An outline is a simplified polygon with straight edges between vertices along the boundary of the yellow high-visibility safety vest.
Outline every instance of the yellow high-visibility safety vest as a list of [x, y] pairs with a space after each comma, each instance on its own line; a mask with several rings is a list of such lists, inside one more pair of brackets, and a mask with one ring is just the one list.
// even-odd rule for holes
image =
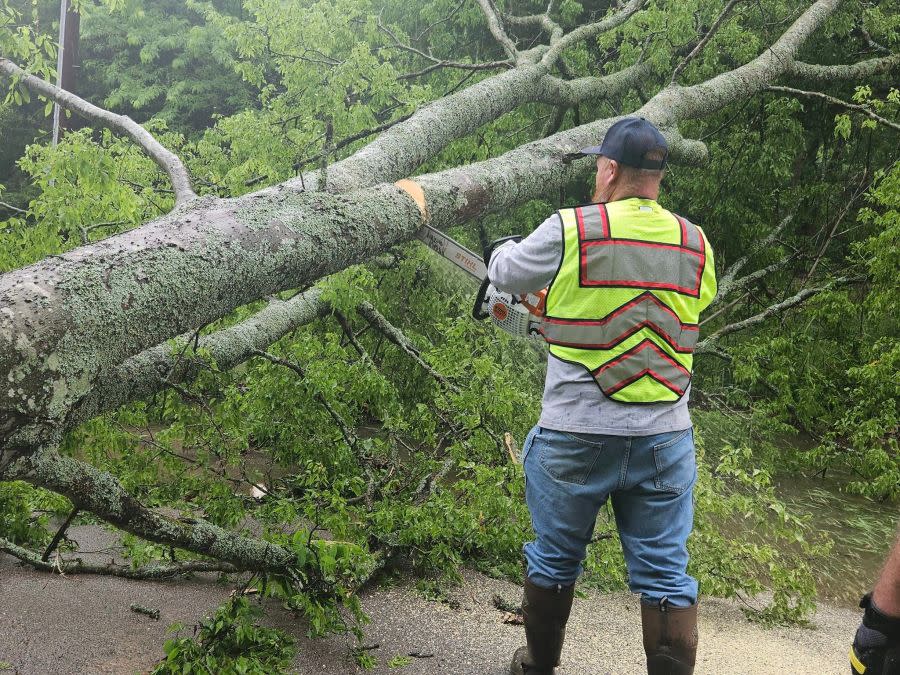
[[593, 204], [560, 210], [564, 247], [561, 265], [548, 289], [543, 333], [554, 357], [583, 366], [591, 373], [604, 395], [615, 401], [640, 404], [678, 401], [686, 391], [692, 376], [692, 354], [699, 337], [698, 315], [714, 299], [717, 288], [711, 246], [700, 228], [649, 199], [631, 198], [605, 204]]

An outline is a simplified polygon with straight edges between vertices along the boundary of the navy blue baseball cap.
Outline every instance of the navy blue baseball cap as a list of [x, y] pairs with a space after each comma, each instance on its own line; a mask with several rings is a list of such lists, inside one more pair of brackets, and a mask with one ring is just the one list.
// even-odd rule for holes
[[[628, 117], [617, 122], [610, 127], [605, 136], [601, 145], [585, 148], [570, 158], [592, 155], [602, 155], [623, 165], [640, 169], [661, 170], [665, 168], [668, 154], [668, 147], [665, 139], [657, 128], [644, 118]], [[653, 153], [657, 157], [647, 158], [648, 153]], [[662, 159], [657, 158], [661, 151]]]

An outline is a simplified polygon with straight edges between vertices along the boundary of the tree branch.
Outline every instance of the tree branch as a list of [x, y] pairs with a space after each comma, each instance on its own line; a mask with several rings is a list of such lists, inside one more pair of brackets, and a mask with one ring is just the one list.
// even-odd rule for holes
[[492, 0], [477, 0], [486, 18], [490, 32], [513, 63], [517, 61], [519, 56], [516, 46], [506, 33], [501, 20], [500, 16], [495, 7]]
[[871, 119], [882, 125], [900, 132], [900, 124], [886, 119], [878, 115], [865, 106], [851, 103], [820, 92], [808, 91], [782, 86], [769, 86], [768, 89], [770, 91], [823, 100], [831, 104], [840, 106], [844, 108], [862, 113]]
[[[105, 374], [75, 408], [66, 421], [66, 429], [72, 428], [108, 410], [113, 410], [131, 401], [145, 399], [165, 388], [167, 382], [183, 382], [191, 380], [208, 367], [207, 362], [199, 358], [182, 356], [193, 342], [193, 335], [187, 334], [178, 338], [171, 344], [167, 342], [151, 348], [132, 357]], [[263, 350], [297, 328], [327, 314], [329, 306], [321, 300], [321, 288], [314, 287], [287, 300], [272, 299], [267, 306], [241, 323], [201, 337], [196, 342], [197, 350], [209, 354], [211, 360], [222, 370], [228, 370], [252, 357], [256, 350]]]
[[74, 507], [70, 512], [59, 528], [48, 546], [39, 559], [45, 562], [48, 561], [50, 556], [57, 547], [64, 537], [67, 530], [71, 523], [79, 512], [78, 507]]
[[809, 270], [803, 279], [801, 284], [801, 288], [811, 280], [820, 262], [824, 256], [831, 242], [834, 238], [838, 228], [856, 200], [865, 193], [867, 189], [874, 181], [870, 181], [868, 187], [866, 183], [866, 174], [864, 174], [862, 180], [850, 198], [845, 200], [843, 207], [834, 222], [825, 240], [822, 244]]
[[[737, 291], [743, 291], [770, 274], [784, 267], [790, 262], [795, 259], [795, 255], [786, 256], [762, 268], [756, 270], [734, 281], [727, 286], [724, 292], [720, 292], [719, 297], [725, 298], [727, 294], [731, 294]], [[704, 322], [713, 318], [714, 317], [710, 317], [704, 320]]]
[[0, 57], [0, 73], [20, 82], [33, 92], [53, 100], [62, 106], [92, 121], [129, 136], [168, 176], [175, 192], [176, 204], [184, 204], [196, 198], [196, 194], [191, 187], [189, 175], [186, 168], [178, 157], [159, 143], [149, 132], [125, 115], [118, 115], [89, 103], [78, 97], [26, 72], [7, 59]]
[[569, 80], [565, 80], [552, 76], [545, 76], [533, 93], [534, 100], [550, 104], [571, 107], [590, 101], [597, 101], [621, 95], [634, 88], [653, 72], [649, 63], [641, 62], [605, 76], [588, 76]]
[[425, 69], [417, 72], [400, 75], [398, 79], [413, 79], [443, 67], [475, 71], [509, 67], [513, 67], [515, 62], [510, 60], [476, 63], [469, 63], [454, 61], [450, 61], [436, 57], [432, 54], [400, 41], [396, 34], [381, 22], [380, 18], [377, 18], [377, 27], [394, 41], [389, 47], [399, 49], [411, 53], [429, 61], [432, 65]]
[[796, 66], [796, 55], [800, 48], [811, 36], [839, 7], [841, 0], [817, 0], [780, 36], [778, 40], [757, 57], [748, 63], [698, 84], [683, 88], [676, 85], [671, 85], [655, 96], [645, 107], [662, 108], [657, 114], [662, 115], [666, 114], [674, 120], [708, 115], [739, 99], [745, 98], [761, 91], [780, 76], [793, 72]]
[[461, 0], [447, 15], [425, 27], [414, 39], [414, 41], [419, 42], [432, 30], [436, 27], [452, 19], [463, 7], [466, 4], [467, 0]]
[[730, 334], [741, 331], [761, 323], [772, 317], [800, 304], [813, 296], [836, 286], [855, 282], [860, 278], [838, 278], [825, 285], [815, 288], [803, 289], [794, 295], [776, 304], [769, 307], [755, 315], [726, 326], [700, 341], [696, 346], [695, 353], [701, 353], [710, 351], [720, 339]]
[[418, 349], [403, 332], [392, 324], [369, 302], [365, 301], [359, 305], [358, 312], [364, 317], [391, 342], [398, 347], [411, 358], [433, 378], [450, 391], [458, 392], [459, 388], [443, 376], [422, 358]]
[[1, 480], [23, 480], [39, 487], [43, 487], [68, 497], [75, 507], [92, 513], [118, 527], [150, 541], [176, 547], [232, 564], [236, 570], [270, 571], [284, 573], [297, 563], [293, 553], [273, 543], [239, 535], [196, 518], [174, 520], [144, 506], [126, 491], [115, 477], [79, 460], [45, 448], [16, 459], [6, 469]]
[[875, 41], [862, 23], [857, 29], [868, 46], [872, 49], [879, 52], [887, 54], [892, 54], [890, 49]]
[[559, 105], [554, 108], [542, 131], [541, 136], [546, 137], [556, 133], [561, 127], [567, 113], [570, 108], [564, 105]]
[[[332, 192], [344, 192], [372, 186], [382, 181], [398, 180], [412, 174], [420, 165], [434, 156], [449, 143], [466, 135], [530, 100], [536, 83], [544, 73], [532, 65], [513, 68], [423, 106], [405, 123], [397, 125], [381, 134], [369, 144], [349, 157], [329, 166], [327, 189]], [[322, 189], [320, 173], [309, 172], [284, 184], [288, 188], [311, 191]]]
[[541, 65], [548, 69], [559, 59], [563, 51], [576, 43], [587, 40], [618, 27], [625, 22], [643, 6], [645, 0], [630, 0], [621, 10], [609, 15], [600, 21], [578, 27], [560, 38], [548, 49], [541, 59]]
[[550, 46], [554, 44], [565, 34], [562, 28], [557, 22], [552, 20], [549, 13], [526, 16], [504, 15], [504, 19], [508, 25], [515, 26], [535, 26], [548, 34]]
[[741, 0], [730, 0], [708, 31], [693, 49], [674, 70], [670, 80], [674, 83], [687, 66], [703, 49], [706, 45], [717, 32], [724, 22], [729, 16], [734, 8]]
[[305, 369], [297, 363], [283, 359], [271, 353], [256, 349], [253, 354], [281, 366], [291, 370], [299, 376], [304, 386], [311, 390], [312, 395], [327, 412], [338, 427], [345, 441], [351, 449], [355, 448], [358, 438], [343, 418], [330, 404], [323, 394], [308, 383]]
[[719, 309], [712, 314], [704, 317], [699, 324], [701, 327], [728, 311], [750, 295], [747, 291], [737, 298], [730, 302], [726, 306]]
[[[356, 141], [375, 134], [380, 133], [388, 129], [409, 119], [415, 113], [410, 113], [395, 120], [389, 121], [375, 127], [360, 131], [343, 138], [339, 141], [332, 144], [324, 150], [294, 163], [291, 168], [295, 171], [299, 171], [303, 167], [317, 162], [327, 156], [337, 152]], [[262, 175], [245, 181], [245, 185], [249, 187], [257, 184], [265, 180], [266, 176]]]
[[432, 64], [420, 70], [402, 74], [397, 77], [398, 80], [408, 80], [418, 78], [440, 69], [444, 68], [448, 68], [475, 72], [489, 70], [495, 70], [501, 68], [509, 68], [513, 66], [508, 60], [475, 63], [471, 64], [463, 62], [450, 61], [437, 59], [435, 57]]
[[4, 538], [0, 538], [0, 551], [10, 555], [38, 570], [58, 573], [62, 575], [75, 574], [92, 574], [118, 577], [135, 580], [155, 580], [168, 579], [188, 574], [210, 572], [234, 572], [238, 570], [229, 563], [210, 561], [188, 561], [176, 564], [153, 564], [135, 568], [128, 565], [99, 565], [87, 563], [80, 559], [64, 559], [60, 556], [54, 561], [45, 560], [34, 552], [19, 546]]
[[6, 202], [0, 201], [0, 207], [11, 212], [18, 214], [25, 215], [27, 214], [27, 210], [22, 209], [12, 205]]
[[760, 251], [765, 250], [776, 240], [787, 226], [793, 220], [794, 214], [792, 213], [784, 217], [781, 221], [762, 241], [758, 242], [748, 254], [739, 259], [729, 266], [719, 280], [717, 297], [711, 304], [711, 306], [717, 304], [726, 298], [734, 289], [735, 280], [738, 274], [746, 265], [754, 254]]
[[827, 84], [836, 80], [850, 80], [859, 81], [894, 70], [900, 66], [900, 53], [889, 56], [870, 59], [852, 64], [832, 65], [824, 65], [810, 64], [799, 61], [793, 63], [787, 74], [797, 77], [809, 82]]

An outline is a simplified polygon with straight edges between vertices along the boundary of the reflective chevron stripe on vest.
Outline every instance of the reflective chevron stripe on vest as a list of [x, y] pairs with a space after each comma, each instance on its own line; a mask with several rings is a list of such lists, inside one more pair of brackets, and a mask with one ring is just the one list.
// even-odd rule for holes
[[544, 335], [555, 357], [585, 366], [607, 397], [625, 403], [650, 403], [679, 400], [691, 381], [692, 353], [699, 337], [698, 319], [702, 296], [707, 257], [706, 241], [699, 228], [648, 199], [630, 199], [604, 205], [596, 204], [561, 210], [564, 245], [561, 266], [548, 291]]
[[639, 344], [601, 366], [592, 373], [606, 395], [611, 397], [624, 388], [644, 376], [649, 376], [669, 389], [680, 397], [684, 394], [691, 378], [691, 372], [668, 355], [650, 339], [645, 339]]
[[699, 328], [696, 324], [683, 324], [675, 312], [650, 293], [643, 293], [600, 320], [546, 318], [543, 325], [545, 338], [552, 344], [590, 349], [610, 349], [643, 328], [650, 328], [666, 341], [674, 350], [685, 353], [691, 353], [698, 340]]

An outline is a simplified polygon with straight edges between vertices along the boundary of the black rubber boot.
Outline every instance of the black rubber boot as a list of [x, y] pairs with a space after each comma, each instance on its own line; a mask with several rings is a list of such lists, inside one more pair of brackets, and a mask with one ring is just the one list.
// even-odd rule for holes
[[851, 672], [856, 675], [900, 675], [900, 617], [887, 616], [875, 606], [869, 593], [862, 598], [859, 607], [865, 609], [862, 623], [858, 628], [850, 653]]
[[661, 602], [654, 604], [641, 603], [641, 612], [644, 647], [647, 659], [647, 675], [692, 675], [694, 668], [698, 641], [697, 622], [697, 604], [686, 607], [676, 607], [669, 604], [665, 597]]
[[527, 646], [519, 648], [515, 653], [510, 668], [510, 675], [553, 675], [555, 666], [559, 665], [566, 624], [570, 613], [574, 595], [574, 585], [547, 589], [536, 586], [526, 578], [524, 586], [524, 595], [522, 605], [522, 612], [524, 617]]

